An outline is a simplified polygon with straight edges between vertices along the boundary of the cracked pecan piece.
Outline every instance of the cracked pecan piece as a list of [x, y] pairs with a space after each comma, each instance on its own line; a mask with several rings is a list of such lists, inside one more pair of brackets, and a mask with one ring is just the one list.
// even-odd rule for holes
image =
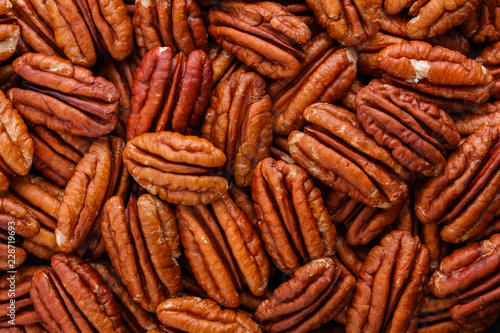
[[314, 13], [319, 22], [327, 31], [329, 35], [343, 45], [353, 46], [363, 42], [368, 38], [372, 36], [378, 31], [382, 12], [382, 0], [371, 1], [361, 0], [335, 0], [329, 1], [307, 0], [307, 3]]
[[349, 88], [355, 80], [357, 69], [357, 53], [351, 48], [339, 49], [335, 47], [327, 47], [334, 43], [323, 33], [317, 36], [303, 47], [306, 57], [303, 67], [295, 79], [282, 88], [280, 92], [274, 94], [272, 110], [274, 119], [273, 131], [280, 135], [287, 135], [293, 130], [303, 128], [307, 123], [303, 117], [303, 110], [308, 106], [317, 102], [332, 103], [340, 99]]
[[303, 132], [293, 131], [288, 138], [291, 156], [314, 177], [331, 187], [342, 192], [346, 193], [354, 199], [369, 206], [387, 209], [404, 201], [408, 193], [408, 185], [397, 176], [405, 179], [409, 178], [408, 170], [396, 161], [385, 147], [381, 146], [362, 129], [361, 123], [356, 115], [342, 108], [327, 103], [316, 103], [304, 109], [304, 118], [312, 124], [307, 126]]
[[149, 331], [153, 333], [153, 330], [158, 328], [158, 323], [154, 316], [143, 309], [139, 304], [135, 302], [122, 282], [120, 277], [109, 262], [105, 261], [91, 261], [89, 263], [102, 279], [105, 284], [110, 288], [114, 295], [124, 323], [128, 329], [134, 332]]
[[423, 287], [427, 278], [429, 266], [429, 257], [427, 247], [421, 244], [419, 238], [406, 231], [395, 230], [384, 237], [378, 245], [371, 249], [360, 270], [360, 277], [357, 281], [355, 294], [352, 302], [347, 312], [347, 319], [346, 332], [392, 332], [415, 331], [418, 318], [418, 309], [423, 297]]
[[20, 37], [20, 28], [15, 22], [15, 18], [3, 14], [0, 18], [0, 61], [4, 61], [8, 59], [13, 55], [16, 50], [17, 45]]
[[428, 177], [437, 176], [443, 172], [446, 162], [444, 155], [446, 151], [455, 149], [460, 141], [460, 135], [451, 117], [445, 112], [434, 105], [419, 101], [414, 95], [394, 86], [386, 84], [369, 84], [360, 91], [356, 97], [357, 115], [365, 131], [369, 134], [381, 145], [390, 149], [393, 157], [400, 163], [409, 169], [423, 174]]
[[104, 284], [98, 273], [94, 271], [90, 265], [74, 255], [60, 254], [53, 257], [51, 263], [52, 268], [38, 270], [33, 277], [30, 294], [35, 310], [40, 317], [43, 324], [49, 331], [91, 331], [95, 330], [99, 332], [126, 332], [118, 307], [117, 302], [110, 288]]
[[434, 295], [441, 298], [453, 295], [457, 300], [450, 310], [451, 318], [461, 324], [469, 324], [479, 320], [483, 320], [494, 315], [498, 316], [498, 310], [500, 306], [500, 280], [498, 276], [500, 265], [499, 259], [500, 247], [500, 234], [496, 234], [480, 243], [472, 243], [456, 250], [442, 260], [439, 266], [430, 279], [430, 289]]
[[500, 138], [499, 127], [482, 127], [468, 137], [455, 151], [448, 155], [447, 162], [444, 172], [439, 176], [427, 179], [420, 188], [416, 198], [415, 209], [416, 215], [422, 223], [446, 223], [440, 233], [443, 240], [452, 243], [459, 243], [473, 237], [487, 227], [497, 213], [500, 207], [499, 195], [500, 181], [500, 171], [498, 167], [500, 160]]
[[226, 161], [224, 153], [207, 140], [193, 136], [186, 136], [173, 132], [164, 131], [155, 133], [145, 133], [127, 142], [123, 155], [123, 160], [130, 173], [138, 183], [150, 193], [170, 203], [182, 203], [187, 205], [206, 204], [214, 201], [227, 191], [228, 183], [225, 178], [215, 175], [217, 169], [223, 166]]
[[261, 333], [262, 331], [259, 327], [250, 317], [243, 313], [232, 309], [222, 309], [218, 304], [211, 300], [191, 296], [189, 297], [169, 299], [161, 303], [157, 310], [157, 315], [159, 320], [164, 324], [166, 329], [174, 331], [181, 330], [185, 332], [189, 332], [220, 333], [224, 332], [247, 333]]
[[292, 77], [298, 74], [300, 70], [300, 59], [304, 56], [298, 45], [306, 43], [311, 37], [311, 32], [305, 23], [299, 18], [287, 11], [285, 7], [275, 2], [265, 1], [252, 3], [237, 1], [223, 1], [219, 6], [211, 8], [208, 14], [208, 20], [209, 24], [208, 31], [212, 38], [228, 52], [235, 55], [241, 61], [262, 75], [274, 79]]
[[276, 289], [271, 297], [260, 304], [255, 313], [255, 319], [266, 332], [307, 332], [320, 326], [336, 317], [350, 302], [354, 293], [355, 279], [347, 270], [338, 265], [330, 258], [322, 258], [311, 261], [295, 271], [292, 279], [283, 283]]
[[380, 68], [388, 74], [388, 79], [406, 87], [436, 96], [469, 100], [481, 103], [486, 101], [490, 96], [492, 88], [493, 77], [489, 70], [476, 61], [468, 58], [459, 52], [445, 49], [439, 46], [433, 46], [425, 42], [417, 41], [399, 44], [388, 46], [380, 52], [377, 59]]
[[12, 88], [8, 93], [8, 97], [24, 118], [31, 123], [45, 125], [54, 131], [68, 132], [74, 135], [98, 137], [110, 132], [117, 126], [117, 112], [120, 94], [112, 83], [101, 77], [95, 77], [90, 70], [77, 66], [66, 60], [57, 57], [40, 54], [28, 53], [16, 59], [13, 63], [14, 71], [29, 82], [24, 82], [24, 87], [29, 89]]
[[157, 47], [165, 46], [171, 48], [174, 53], [182, 52], [187, 56], [195, 50], [208, 51], [208, 38], [206, 28], [201, 17], [201, 11], [197, 2], [193, 0], [170, 0], [166, 1], [150, 0], [136, 1], [136, 9], [134, 13], [133, 20], [136, 41], [139, 48], [139, 51], [142, 57], [149, 51]]
[[196, 279], [208, 296], [223, 306], [236, 308], [240, 303], [238, 292], [243, 290], [243, 284], [247, 285], [250, 291], [257, 296], [263, 295], [267, 288], [270, 269], [270, 263], [265, 252], [261, 239], [244, 213], [226, 192], [220, 199], [213, 202], [210, 207], [201, 205], [192, 207], [181, 205], [176, 205], [176, 212], [182, 244], [185, 250], [185, 254]]
[[250, 185], [253, 171], [258, 162], [269, 155], [272, 141], [272, 130], [271, 101], [269, 96], [266, 92], [266, 83], [259, 74], [237, 70], [227, 80], [221, 81], [213, 91], [210, 105], [206, 112], [205, 119], [201, 129], [201, 136], [211, 142], [218, 148], [225, 152], [227, 160], [225, 166], [226, 171], [233, 176], [237, 185], [243, 187]]
[[259, 221], [258, 225], [267, 250], [276, 266], [285, 274], [292, 275], [304, 262], [328, 256], [332, 256], [335, 252], [334, 247], [336, 230], [325, 207], [321, 193], [305, 170], [299, 166], [270, 158], [266, 158], [260, 162], [255, 169], [252, 180], [252, 197], [254, 201], [256, 215]]
[[444, 33], [454, 27], [463, 23], [476, 9], [481, 1], [479, 0], [459, 0], [450, 2], [441, 0], [425, 0], [421, 1], [417, 1], [409, 8], [409, 14], [414, 17], [409, 21], [405, 31], [411, 39], [420, 39], [429, 38]]
[[174, 58], [170, 47], [154, 48], [145, 55], [136, 71], [132, 87], [132, 96], [127, 124], [127, 136], [128, 140], [149, 131], [161, 132], [165, 130], [177, 132], [183, 134], [191, 134], [199, 127], [209, 103], [213, 76], [212, 65], [207, 55], [201, 50], [192, 51], [187, 58], [183, 53], [178, 53]]
[[154, 312], [159, 304], [167, 298], [179, 296], [182, 290], [181, 279], [181, 270], [176, 260], [180, 256], [179, 241], [174, 213], [167, 205], [157, 198], [149, 194], [145, 194], [137, 199], [131, 195], [126, 208], [123, 199], [117, 196], [112, 197], [106, 202], [101, 223], [101, 228], [106, 248], [112, 263], [135, 302], [139, 303], [146, 311]]
[[29, 135], [27, 127], [23, 119], [18, 112], [13, 106], [11, 102], [5, 97], [4, 93], [0, 91], [0, 145], [2, 148], [0, 152], [0, 191], [6, 190], [9, 186], [7, 176], [16, 174], [25, 175], [29, 172], [33, 161], [34, 147], [33, 141]]
[[35, 150], [33, 158], [33, 167], [42, 173], [46, 177], [56, 183], [58, 186], [65, 187], [75, 171], [77, 165], [85, 153], [87, 153], [92, 143], [87, 137], [73, 135], [66, 132], [56, 131], [51, 130], [44, 126], [40, 125], [35, 125], [30, 128], [29, 133], [34, 144]]

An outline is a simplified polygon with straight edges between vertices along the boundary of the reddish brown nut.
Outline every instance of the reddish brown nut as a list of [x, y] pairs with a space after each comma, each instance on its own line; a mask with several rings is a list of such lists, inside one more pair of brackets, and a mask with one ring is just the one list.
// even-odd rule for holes
[[225, 152], [227, 160], [225, 167], [230, 176], [234, 176], [236, 185], [243, 187], [250, 185], [253, 171], [258, 162], [269, 155], [272, 141], [272, 130], [271, 101], [266, 92], [266, 83], [259, 74], [237, 70], [228, 79], [220, 82], [213, 92], [210, 105], [206, 113], [204, 122], [201, 129], [201, 136], [211, 142], [218, 148]]
[[174, 58], [170, 47], [154, 48], [146, 54], [136, 71], [132, 88], [132, 97], [127, 125], [127, 137], [129, 141], [136, 136], [151, 131], [159, 132], [165, 130], [171, 130], [183, 134], [191, 134], [199, 127], [210, 100], [210, 94], [212, 86], [212, 67], [207, 55], [199, 50], [191, 52], [187, 58], [183, 53], [178, 53]]
[[460, 113], [456, 115], [453, 115], [453, 120], [454, 120], [458, 130], [461, 135], [466, 136], [471, 134], [482, 127], [489, 126], [500, 126], [500, 101], [496, 101], [492, 103], [485, 103], [471, 108], [471, 111], [466, 113]]
[[149, 331], [158, 328], [158, 324], [154, 316], [144, 310], [139, 304], [134, 301], [111, 264], [105, 261], [88, 262], [102, 279], [105, 284], [111, 289], [118, 303], [118, 305], [124, 324], [129, 330], [139, 332], [143, 330]]
[[52, 258], [52, 269], [38, 270], [33, 279], [30, 294], [36, 311], [45, 327], [51, 331], [89, 331], [96, 330], [100, 332], [126, 332], [115, 298], [109, 287], [105, 285], [99, 275], [90, 266], [74, 255], [60, 254]]
[[115, 113], [118, 107], [119, 99], [119, 92], [112, 83], [100, 77], [94, 77], [91, 71], [75, 65], [68, 61], [57, 57], [40, 54], [28, 53], [16, 59], [13, 64], [14, 71], [31, 83], [25, 84], [30, 90], [14, 88], [8, 91], [8, 96], [18, 110], [25, 119], [36, 124], [42, 124], [53, 130], [60, 131], [82, 136], [97, 137], [109, 133], [116, 127], [117, 119]]
[[207, 33], [204, 23], [200, 16], [201, 12], [200, 8], [196, 1], [190, 0], [170, 0], [166, 1], [146, 0], [136, 2], [136, 9], [134, 13], [133, 21], [136, 39], [142, 57], [153, 48], [165, 46], [170, 47], [174, 53], [182, 52], [187, 56], [196, 49], [207, 52], [208, 48]]
[[120, 138], [106, 136], [98, 139], [93, 143], [88, 152], [81, 160], [76, 168], [75, 173], [68, 183], [59, 210], [57, 218], [57, 227], [55, 231], [57, 242], [61, 250], [68, 253], [79, 247], [84, 241], [94, 224], [105, 198], [111, 178], [112, 166], [112, 146], [118, 139], [123, 147], [123, 142]]
[[500, 37], [500, 23], [498, 19], [499, 11], [499, 5], [497, 1], [493, 0], [487, 0], [481, 2], [475, 11], [461, 24], [460, 29], [465, 35], [469, 39], [477, 43], [482, 43], [486, 41], [497, 41]]
[[176, 206], [176, 212], [182, 244], [185, 249], [185, 254], [196, 279], [208, 296], [223, 306], [232, 307], [240, 306], [238, 291], [242, 290], [244, 282], [255, 296], [260, 296], [266, 291], [269, 276], [270, 264], [265, 252], [260, 238], [245, 215], [233, 201], [228, 194], [224, 194], [220, 199], [212, 203], [213, 214], [209, 207], [201, 206], [189, 207], [182, 205]]
[[37, 235], [40, 230], [40, 225], [35, 216], [18, 201], [12, 198], [6, 197], [0, 197], [0, 228], [4, 230], [6, 235], [1, 235], [1, 238], [8, 240], [9, 244], [13, 244], [17, 236], [22, 237], [31, 238]]
[[460, 0], [451, 2], [439, 0], [426, 0], [422, 1], [415, 1], [409, 10], [409, 14], [415, 17], [409, 21], [406, 31], [409, 37], [413, 39], [420, 39], [429, 38], [443, 33], [455, 26], [459, 25], [464, 22], [471, 13], [473, 13], [481, 1], [479, 0]]
[[418, 309], [423, 296], [423, 286], [426, 280], [429, 267], [429, 259], [427, 247], [421, 244], [418, 237], [414, 237], [406, 231], [395, 230], [384, 237], [379, 245], [372, 248], [361, 268], [360, 277], [357, 281], [355, 295], [348, 312], [346, 332], [400, 332], [407, 331], [414, 321], [418, 320]]
[[373, 1], [359, 0], [336, 0], [328, 2], [313, 0], [307, 0], [308, 5], [310, 6], [321, 25], [326, 29], [330, 36], [339, 42], [344, 45], [353, 46], [363, 42], [368, 38], [372, 36], [378, 31], [382, 10], [382, 0]]
[[35, 151], [33, 158], [33, 167], [42, 173], [46, 177], [56, 183], [58, 186], [65, 187], [75, 171], [76, 166], [79, 162], [85, 153], [87, 153], [92, 143], [87, 137], [77, 136], [64, 132], [59, 132], [53, 131], [44, 126], [36, 125], [30, 129], [29, 133], [34, 143]]
[[261, 235], [264, 241], [267, 250], [276, 266], [286, 274], [291, 275], [298, 269], [303, 262], [333, 255], [334, 251], [336, 228], [331, 222], [330, 217], [322, 199], [320, 191], [304, 169], [299, 166], [269, 158], [260, 161], [255, 169], [252, 181], [252, 195]]
[[15, 73], [11, 64], [6, 64], [8, 65], [1, 66], [0, 69], [0, 90], [5, 93], [11, 88], [12, 88], [18, 85], [21, 81], [21, 77]]
[[2, 18], [0, 25], [0, 61], [4, 61], [10, 58], [14, 54], [20, 35], [20, 27], [15, 24], [11, 24], [9, 18]]
[[104, 211], [101, 223], [101, 228], [106, 248], [112, 263], [135, 302], [139, 303], [147, 311], [154, 312], [159, 304], [167, 298], [179, 296], [182, 290], [181, 279], [181, 270], [176, 260], [180, 255], [179, 248], [179, 240], [174, 214], [168, 206], [152, 195], [146, 194], [137, 199], [132, 194], [125, 209], [122, 198], [115, 196], [109, 199], [104, 207]]
[[498, 167], [500, 160], [500, 144], [499, 127], [483, 127], [472, 134], [452, 153], [447, 157], [447, 164], [442, 175], [428, 179], [421, 187], [416, 198], [415, 209], [418, 219], [424, 223], [436, 222], [448, 224], [441, 229], [441, 236], [446, 242], [459, 243], [473, 237], [486, 228], [497, 212], [500, 206], [499, 198], [500, 178], [500, 171]]
[[178, 133], [164, 131], [164, 132], [142, 134], [127, 142], [123, 155], [123, 160], [130, 173], [138, 183], [152, 194], [157, 195], [163, 200], [172, 203], [182, 203], [187, 205], [206, 204], [215, 200], [227, 191], [228, 184], [225, 178], [212, 174], [227, 161], [223, 152], [204, 139], [193, 136], [185, 136]]
[[358, 93], [356, 97], [357, 115], [364, 129], [381, 145], [390, 149], [393, 157], [400, 163], [409, 169], [421, 173], [426, 177], [437, 176], [443, 172], [446, 162], [444, 155], [446, 151], [455, 149], [460, 141], [460, 136], [454, 122], [448, 114], [434, 105], [418, 101], [414, 95], [388, 84], [369, 84]]
[[492, 74], [494, 79], [492, 95], [496, 99], [500, 98], [500, 58], [498, 55], [500, 48], [500, 41], [497, 41], [486, 46], [478, 55], [475, 60], [485, 66]]
[[243, 333], [261, 333], [262, 331], [256, 323], [248, 316], [238, 311], [230, 309], [222, 309], [218, 304], [211, 300], [191, 296], [189, 297], [168, 299], [159, 305], [156, 312], [159, 320], [165, 325], [167, 330], [181, 330], [185, 332], [216, 333], [228, 332]]
[[14, 174], [26, 175], [31, 168], [34, 151], [33, 141], [29, 136], [26, 125], [23, 119], [19, 114], [10, 101], [5, 97], [4, 93], [0, 91], [0, 145], [2, 148], [0, 152], [0, 190], [6, 190], [9, 185], [6, 175], [16, 175]]
[[306, 332], [319, 327], [337, 316], [351, 300], [354, 292], [355, 279], [346, 269], [339, 266], [330, 258], [321, 258], [310, 262], [296, 270], [292, 279], [281, 284], [274, 292], [272, 297], [264, 301], [258, 308], [255, 314], [255, 319], [266, 332]]
[[338, 49], [324, 46], [333, 44], [326, 34], [317, 36], [304, 46], [306, 55], [312, 59], [305, 58], [307, 62], [295, 79], [285, 86], [274, 97], [272, 109], [274, 120], [273, 129], [276, 134], [287, 135], [293, 130], [303, 128], [306, 122], [303, 116], [303, 110], [308, 106], [317, 102], [332, 103], [340, 99], [349, 88], [356, 77], [357, 53], [351, 48]]
[[264, 76], [276, 79], [296, 76], [300, 70], [299, 60], [304, 56], [297, 46], [307, 42], [311, 37], [311, 32], [304, 22], [286, 10], [286, 8], [275, 2], [257, 2], [253, 3], [224, 1], [217, 7], [212, 7], [209, 12], [208, 19], [209, 25], [208, 30], [210, 35], [228, 52], [235, 55], [241, 61]]
[[379, 52], [378, 61], [379, 67], [390, 75], [389, 79], [398, 83], [429, 94], [449, 98], [457, 98], [475, 101], [481, 103], [489, 99], [493, 76], [486, 68], [476, 61], [456, 51], [448, 50], [439, 46], [434, 47], [428, 43], [417, 41], [392, 45]]
[[362, 202], [369, 206], [387, 209], [403, 202], [408, 194], [408, 185], [395, 175], [408, 179], [409, 175], [407, 170], [397, 162], [386, 148], [379, 145], [363, 131], [359, 119], [352, 113], [342, 108], [324, 103], [315, 103], [304, 110], [304, 118], [314, 125], [307, 126], [303, 132], [293, 131], [289, 137], [290, 152], [293, 158], [313, 176], [332, 188], [348, 194], [354, 199]]
[[226, 78], [227, 74], [232, 74], [234, 68], [242, 63], [239, 63], [234, 55], [227, 52], [219, 45], [215, 43], [210, 43], [207, 54], [212, 64], [213, 70], [213, 82], [215, 86], [222, 78]]

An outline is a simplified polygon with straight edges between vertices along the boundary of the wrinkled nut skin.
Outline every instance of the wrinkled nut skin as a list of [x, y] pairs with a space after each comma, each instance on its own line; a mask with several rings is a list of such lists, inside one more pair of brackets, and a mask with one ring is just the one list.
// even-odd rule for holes
[[65, 189], [65, 193], [60, 206], [57, 218], [57, 227], [55, 231], [58, 245], [62, 251], [68, 253], [79, 247], [85, 239], [90, 231], [93, 227], [106, 195], [111, 176], [111, 169], [112, 161], [111, 150], [112, 138], [108, 136], [99, 138], [95, 141], [76, 167], [75, 173], [68, 183]]
[[319, 327], [337, 316], [351, 300], [354, 292], [355, 278], [339, 266], [330, 258], [320, 258], [308, 263], [296, 270], [292, 279], [283, 283], [276, 289], [271, 297], [260, 304], [255, 313], [255, 319], [266, 332], [306, 332]]
[[382, 0], [371, 1], [361, 0], [335, 0], [327, 2], [316, 0], [307, 0], [307, 3], [313, 11], [321, 26], [325, 28], [330, 36], [342, 44], [348, 46], [354, 46], [363, 42], [368, 38], [372, 36], [378, 31], [382, 12]]
[[256, 215], [259, 221], [258, 225], [267, 250], [276, 266], [286, 274], [291, 275], [298, 269], [303, 262], [333, 255], [334, 251], [336, 228], [331, 222], [329, 213], [324, 204], [320, 191], [304, 169], [299, 166], [270, 158], [266, 158], [260, 162], [255, 169], [252, 180], [252, 197], [254, 201]]
[[460, 134], [464, 136], [470, 135], [482, 127], [491, 126], [500, 126], [500, 101], [496, 101], [492, 103], [487, 103], [481, 104], [476, 107], [469, 113], [461, 113], [453, 116], [454, 121]]
[[28, 53], [16, 59], [13, 63], [13, 67], [16, 73], [37, 87], [28, 85], [32, 90], [14, 88], [8, 91], [8, 96], [18, 110], [25, 119], [36, 124], [42, 124], [53, 130], [60, 131], [82, 136], [99, 137], [112, 131], [117, 125], [117, 119], [116, 112], [118, 108], [120, 95], [115, 86], [110, 82], [101, 77], [95, 77], [90, 70], [74, 65], [70, 62], [61, 58], [40, 54]]
[[129, 172], [140, 185], [153, 195], [158, 195], [161, 199], [170, 203], [182, 203], [188, 205], [207, 204], [219, 198], [228, 188], [227, 179], [212, 174], [227, 161], [223, 152], [204, 139], [193, 136], [185, 136], [178, 133], [164, 131], [155, 133], [145, 133], [127, 142], [126, 146], [123, 152], [123, 160]]
[[477, 8], [472, 14], [468, 16], [464, 23], [460, 27], [460, 31], [469, 39], [477, 43], [482, 43], [487, 40], [491, 42], [496, 41], [500, 38], [500, 23], [498, 19], [499, 11], [498, 13], [499, 6], [496, 0], [488, 0], [480, 2]]
[[498, 54], [500, 47], [500, 41], [488, 44], [485, 48], [483, 48], [475, 59], [477, 61], [489, 69], [492, 74], [494, 78], [492, 96], [498, 100], [500, 97], [500, 57], [499, 59]]
[[487, 227], [499, 209], [498, 194], [500, 175], [498, 168], [500, 161], [500, 135], [498, 127], [482, 127], [468, 137], [455, 151], [448, 155], [446, 167], [442, 175], [428, 179], [421, 187], [416, 197], [415, 208], [416, 215], [421, 222], [426, 223], [436, 222], [448, 224], [441, 229], [441, 236], [446, 242], [459, 243], [473, 237]]
[[392, 45], [379, 52], [378, 63], [380, 68], [403, 84], [426, 93], [448, 98], [457, 98], [475, 101], [480, 103], [488, 100], [492, 88], [493, 76], [486, 68], [476, 61], [456, 51], [448, 50], [439, 46], [433, 46], [427, 43], [419, 41], [410, 41], [412, 42]]
[[269, 155], [272, 141], [272, 126], [271, 101], [269, 96], [266, 92], [266, 83], [259, 74], [237, 70], [228, 79], [219, 83], [213, 92], [210, 105], [207, 110], [201, 132], [201, 136], [211, 142], [218, 148], [225, 152], [227, 160], [225, 168], [230, 175], [234, 176], [236, 185], [243, 187], [250, 185], [253, 171], [258, 162]]
[[479, 0], [461, 0], [449, 2], [438, 0], [428, 0], [424, 1], [418, 1], [414, 3], [409, 12], [410, 15], [415, 16], [407, 23], [406, 32], [411, 39], [419, 39], [430, 38], [444, 33], [453, 27], [459, 25], [464, 22], [471, 13], [473, 13], [481, 1]]
[[241, 312], [230, 309], [222, 309], [218, 304], [211, 300], [198, 298], [199, 297], [188, 296], [190, 297], [176, 298], [169, 299], [160, 304], [157, 310], [158, 319], [170, 330], [181, 330], [187, 332], [204, 332], [208, 333], [215, 332], [220, 333], [224, 332], [247, 333], [261, 333], [262, 331], [256, 323], [248, 316]]
[[20, 35], [20, 27], [15, 24], [0, 24], [0, 61], [4, 61], [10, 58], [14, 54]]
[[332, 48], [323, 56], [313, 64], [305, 68], [294, 81], [274, 100], [272, 110], [274, 118], [273, 131], [280, 135], [288, 135], [292, 130], [296, 130], [305, 126], [307, 122], [303, 117], [303, 110], [308, 106], [317, 102], [332, 103], [340, 99], [352, 84], [355, 79], [357, 70], [357, 53], [351, 48], [347, 48], [336, 50]]
[[296, 46], [307, 42], [311, 37], [311, 32], [304, 22], [286, 10], [286, 8], [277, 3], [264, 1], [252, 3], [232, 1], [224, 1], [217, 7], [212, 7], [209, 12], [208, 17], [209, 26], [208, 31], [212, 38], [228, 52], [235, 55], [241, 61], [262, 75], [274, 79], [293, 77], [301, 70], [299, 60], [302, 54]]
[[170, 250], [170, 245], [166, 236], [173, 233], [178, 242], [177, 229], [174, 215], [170, 208], [151, 195], [146, 194], [137, 199], [132, 194], [125, 209], [123, 199], [115, 195], [107, 201], [104, 207], [104, 212], [101, 223], [101, 229], [106, 248], [112, 263], [135, 302], [139, 303], [147, 311], [154, 312], [159, 304], [170, 296], [179, 296], [182, 290], [181, 279], [181, 269], [173, 255], [176, 249]]
[[[423, 296], [423, 287], [426, 281], [429, 267], [429, 254], [426, 246], [421, 244], [419, 238], [406, 231], [395, 230], [384, 237], [378, 246], [371, 249], [360, 270], [360, 276], [357, 281], [355, 294], [352, 302], [347, 312], [347, 319], [346, 332], [403, 332], [407, 331], [418, 314], [419, 305]], [[410, 330], [416, 332], [416, 326]]]
[[127, 125], [127, 139], [129, 140], [136, 136], [151, 131], [159, 132], [165, 130], [171, 130], [183, 134], [190, 134], [198, 129], [210, 100], [212, 85], [213, 72], [211, 63], [207, 55], [201, 50], [192, 51], [187, 58], [182, 52], [173, 57], [170, 47], [153, 48], [146, 54], [137, 68], [132, 86], [132, 97]]
[[352, 113], [342, 108], [324, 103], [317, 103], [308, 107], [304, 112], [305, 119], [313, 124], [305, 128], [304, 132], [295, 131], [291, 133], [288, 139], [291, 156], [313, 176], [332, 188], [348, 194], [354, 199], [362, 202], [369, 206], [387, 209], [404, 201], [409, 191], [407, 184], [394, 175], [398, 175], [405, 180], [409, 178], [408, 171], [395, 160], [387, 149], [379, 145], [363, 131], [359, 119]]
[[17, 111], [13, 108], [12, 104], [5, 96], [3, 92], [0, 92], [0, 144], [2, 148], [0, 152], [0, 190], [6, 190], [8, 187], [8, 181], [5, 176], [15, 174], [26, 175], [29, 171], [33, 162], [34, 146], [33, 141], [29, 135], [27, 127], [23, 119]]
[[394, 158], [409, 169], [423, 174], [428, 177], [437, 176], [443, 172], [446, 162], [444, 155], [446, 149], [451, 150], [455, 149], [460, 141], [460, 136], [454, 122], [449, 115], [434, 105], [421, 102], [413, 95], [393, 86], [385, 84], [369, 84], [358, 93], [356, 97], [357, 114], [366, 132], [370, 134], [378, 143], [389, 148]]
[[12, 198], [6, 197], [0, 197], [0, 228], [10, 235], [14, 229], [15, 235], [20, 237], [31, 238], [35, 237], [40, 232], [40, 224], [36, 217], [25, 207], [18, 201]]

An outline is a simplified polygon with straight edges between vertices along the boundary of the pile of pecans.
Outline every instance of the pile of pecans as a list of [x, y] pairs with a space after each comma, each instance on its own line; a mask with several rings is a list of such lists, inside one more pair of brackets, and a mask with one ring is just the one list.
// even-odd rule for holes
[[420, 332], [483, 332], [500, 317], [500, 0], [293, 0], [261, 1], [177, 0], [94, 0], [0, 0], [0, 332]]

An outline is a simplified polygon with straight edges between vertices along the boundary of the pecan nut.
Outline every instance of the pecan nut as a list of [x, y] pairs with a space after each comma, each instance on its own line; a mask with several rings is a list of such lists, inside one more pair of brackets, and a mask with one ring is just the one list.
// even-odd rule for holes
[[132, 87], [132, 97], [127, 125], [127, 140], [151, 130], [157, 132], [165, 130], [171, 130], [183, 134], [191, 134], [199, 126], [210, 100], [210, 94], [212, 87], [212, 67], [207, 55], [199, 50], [191, 52], [187, 58], [183, 53], [178, 53], [174, 58], [170, 47], [154, 48], [145, 55], [136, 71]]
[[211, 8], [208, 15], [208, 32], [224, 50], [231, 54], [235, 54], [238, 59], [262, 75], [276, 79], [296, 76], [300, 70], [299, 60], [303, 55], [297, 46], [306, 43], [311, 37], [311, 32], [305, 23], [288, 11], [278, 3], [265, 1], [252, 3], [237, 1], [223, 1], [220, 6]]
[[14, 88], [8, 91], [8, 96], [18, 110], [25, 119], [35, 124], [42, 124], [53, 130], [67, 132], [75, 135], [97, 137], [111, 132], [117, 126], [117, 117], [114, 113], [118, 110], [119, 92], [113, 84], [101, 77], [94, 77], [91, 71], [82, 67], [74, 65], [68, 61], [57, 57], [40, 54], [28, 53], [16, 59], [13, 64], [14, 70], [22, 77], [30, 82], [26, 84], [30, 89]]
[[231, 176], [234, 176], [236, 185], [243, 187], [250, 185], [253, 171], [258, 162], [269, 155], [272, 141], [272, 122], [270, 97], [266, 93], [266, 83], [259, 74], [237, 70], [227, 79], [219, 83], [212, 94], [211, 103], [206, 113], [205, 118], [201, 131], [202, 137], [210, 141], [218, 148], [225, 152], [227, 160], [225, 168]]
[[321, 258], [309, 262], [294, 272], [293, 278], [282, 284], [276, 289], [271, 297], [260, 304], [255, 313], [255, 319], [266, 332], [306, 332], [319, 327], [337, 316], [351, 300], [354, 293], [355, 279], [345, 268], [340, 267], [330, 258]]
[[425, 177], [437, 176], [443, 172], [446, 162], [444, 155], [445, 151], [455, 149], [459, 144], [460, 136], [454, 122], [449, 115], [434, 105], [418, 101], [415, 96], [391, 85], [385, 84], [369, 84], [358, 93], [356, 97], [357, 114], [365, 131], [373, 137], [380, 145], [388, 147], [396, 160], [410, 170], [421, 172]]
[[459, 243], [473, 237], [487, 227], [497, 213], [500, 206], [498, 189], [500, 188], [500, 173], [498, 169], [500, 148], [500, 135], [498, 127], [483, 127], [472, 134], [453, 152], [448, 156], [446, 166], [442, 175], [428, 179], [421, 187], [416, 198], [415, 209], [418, 219], [424, 223], [435, 222], [448, 224], [441, 229], [441, 236], [446, 242]]
[[475, 60], [485, 66], [492, 74], [494, 79], [492, 95], [495, 98], [500, 98], [500, 59], [498, 56], [498, 52], [500, 48], [500, 42], [496, 42], [488, 45], [479, 53]]
[[20, 27], [15, 24], [9, 24], [9, 18], [5, 19], [2, 17], [0, 17], [1, 22], [0, 25], [0, 61], [4, 61], [10, 58], [14, 54], [20, 35]]
[[378, 246], [371, 249], [360, 270], [360, 277], [357, 281], [355, 294], [351, 305], [348, 310], [346, 332], [365, 332], [374, 331], [401, 332], [405, 331], [418, 320], [417, 314], [419, 305], [423, 296], [423, 286], [426, 280], [429, 267], [429, 257], [427, 247], [421, 244], [419, 239], [406, 231], [395, 230], [384, 237]]
[[466, 136], [470, 135], [482, 127], [491, 126], [500, 126], [500, 101], [496, 101], [492, 103], [484, 103], [472, 108], [471, 112], [466, 112], [457, 114], [452, 117], [455, 123], [460, 134]]
[[168, 297], [174, 297], [179, 296], [182, 290], [181, 279], [181, 270], [176, 260], [179, 256], [179, 243], [174, 214], [168, 206], [152, 195], [144, 194], [137, 200], [132, 194], [125, 209], [122, 198], [115, 196], [109, 199], [104, 207], [104, 215], [101, 222], [101, 228], [106, 248], [112, 263], [135, 302], [139, 303], [147, 311], [154, 312], [157, 306]]
[[494, 0], [487, 0], [481, 2], [477, 8], [465, 21], [460, 27], [461, 32], [463, 32], [467, 38], [477, 43], [482, 43], [486, 41], [497, 41], [500, 37], [500, 25], [497, 18], [499, 4]]
[[161, 199], [171, 203], [182, 203], [187, 205], [206, 204], [215, 200], [227, 191], [228, 184], [225, 178], [212, 174], [227, 161], [223, 152], [204, 139], [193, 136], [185, 136], [178, 133], [164, 131], [156, 133], [145, 133], [127, 142], [123, 155], [123, 160], [130, 173], [139, 184], [154, 195], [158, 194]]
[[320, 192], [305, 170], [298, 166], [270, 158], [266, 158], [259, 163], [255, 169], [252, 179], [252, 197], [254, 201], [260, 232], [267, 250], [276, 266], [285, 273], [291, 275], [298, 269], [303, 262], [333, 255], [335, 251], [334, 249], [336, 229], [332, 223]]
[[345, 109], [324, 103], [315, 103], [304, 110], [304, 116], [306, 120], [313, 124], [306, 127], [303, 132], [295, 131], [289, 135], [290, 155], [313, 176], [332, 188], [348, 194], [354, 199], [372, 207], [389, 208], [404, 201], [408, 193], [408, 185], [395, 175], [408, 179], [408, 171], [395, 160], [387, 149], [379, 145], [363, 131], [359, 119], [353, 114]]
[[159, 305], [157, 309], [157, 315], [159, 320], [170, 330], [183, 330], [189, 332], [211, 333], [213, 332], [220, 333], [224, 332], [247, 333], [261, 333], [262, 331], [259, 327], [250, 317], [243, 313], [232, 309], [222, 309], [218, 304], [211, 300], [191, 296], [189, 297], [168, 299]]

